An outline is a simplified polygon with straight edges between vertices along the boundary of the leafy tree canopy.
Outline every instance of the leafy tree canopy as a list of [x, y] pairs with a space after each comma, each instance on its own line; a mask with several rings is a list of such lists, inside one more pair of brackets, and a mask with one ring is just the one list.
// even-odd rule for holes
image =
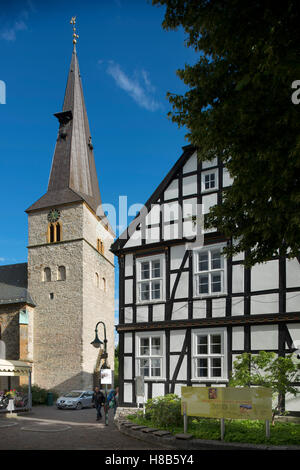
[[174, 122], [188, 129], [187, 139], [197, 147], [200, 160], [221, 159], [233, 178], [232, 188], [224, 191], [223, 204], [212, 208], [206, 222], [208, 227], [215, 227], [226, 236], [238, 242], [227, 249], [227, 254], [232, 255], [241, 251], [248, 252], [247, 264], [251, 265], [268, 260], [278, 253], [292, 257], [298, 256], [300, 247], [300, 105], [293, 104], [291, 97], [296, 91], [292, 87], [293, 82], [300, 79], [300, 43], [299, 39], [300, 9], [296, 0], [285, 2], [267, 2], [260, 0], [153, 0], [153, 5], [160, 4], [166, 7], [163, 25], [164, 29], [175, 29], [182, 26], [187, 36], [186, 44], [198, 53], [199, 60], [193, 65], [187, 65], [176, 73], [189, 88], [183, 96], [167, 93], [173, 110], [169, 114]]

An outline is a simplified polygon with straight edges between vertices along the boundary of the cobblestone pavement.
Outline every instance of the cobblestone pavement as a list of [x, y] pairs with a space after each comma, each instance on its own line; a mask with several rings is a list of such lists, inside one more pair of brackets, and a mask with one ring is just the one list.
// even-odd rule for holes
[[104, 415], [101, 421], [96, 422], [96, 413], [95, 409], [72, 410], [57, 410], [55, 406], [36, 406], [31, 413], [19, 413], [19, 416], [12, 415], [12, 417], [0, 416], [0, 450], [156, 450], [159, 448], [147, 444], [147, 443], [124, 435], [119, 432], [114, 423], [112, 412], [110, 412], [108, 427], [104, 423]]

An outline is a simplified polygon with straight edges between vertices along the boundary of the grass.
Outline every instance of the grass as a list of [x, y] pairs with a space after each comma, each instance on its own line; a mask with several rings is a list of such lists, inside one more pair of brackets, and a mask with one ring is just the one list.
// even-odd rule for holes
[[[300, 445], [300, 424], [276, 422], [274, 426], [270, 425], [270, 439], [265, 438], [265, 424], [263, 421], [239, 420], [225, 420], [225, 432], [224, 441], [229, 442], [280, 445]], [[220, 440], [220, 421], [216, 419], [195, 418], [189, 417], [188, 433], [193, 435], [195, 439]], [[183, 426], [170, 429], [163, 426], [160, 426], [148, 419], [144, 418], [141, 412], [134, 415], [129, 415], [127, 418], [137, 424], [163, 430], [167, 430], [173, 434], [183, 433]]]

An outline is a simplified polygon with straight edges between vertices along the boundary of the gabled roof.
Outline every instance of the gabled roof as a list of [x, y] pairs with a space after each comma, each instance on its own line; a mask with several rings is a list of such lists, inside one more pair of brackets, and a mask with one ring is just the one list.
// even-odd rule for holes
[[85, 104], [84, 99], [77, 55], [75, 47], [74, 48], [66, 88], [62, 112], [55, 114], [59, 122], [59, 131], [53, 158], [47, 193], [25, 211], [28, 212], [50, 207], [56, 205], [80, 201], [85, 201], [96, 214], [97, 210], [99, 216], [104, 215], [98, 210], [101, 210], [101, 200], [96, 170], [91, 137]]
[[160, 184], [145, 204], [140, 213], [138, 213], [134, 220], [130, 223], [128, 227], [112, 245], [110, 249], [113, 253], [117, 255], [123, 248], [129, 239], [129, 233], [133, 234], [132, 233], [148, 213], [150, 211], [151, 205], [156, 203], [162, 194], [176, 175], [178, 171], [186, 162], [192, 155], [196, 149], [193, 145], [189, 145], [182, 147], [183, 153]]
[[27, 263], [18, 264], [1, 266], [0, 267], [0, 305], [12, 304], [19, 303], [23, 303], [34, 306], [34, 303], [27, 289], [28, 285], [28, 278]]

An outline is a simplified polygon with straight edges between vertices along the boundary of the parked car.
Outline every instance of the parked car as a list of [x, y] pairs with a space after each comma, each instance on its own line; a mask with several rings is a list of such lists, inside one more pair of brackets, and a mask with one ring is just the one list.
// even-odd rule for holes
[[94, 391], [84, 390], [85, 391], [79, 390], [73, 390], [59, 397], [56, 402], [57, 409], [81, 409], [87, 407], [93, 407], [92, 399]]

